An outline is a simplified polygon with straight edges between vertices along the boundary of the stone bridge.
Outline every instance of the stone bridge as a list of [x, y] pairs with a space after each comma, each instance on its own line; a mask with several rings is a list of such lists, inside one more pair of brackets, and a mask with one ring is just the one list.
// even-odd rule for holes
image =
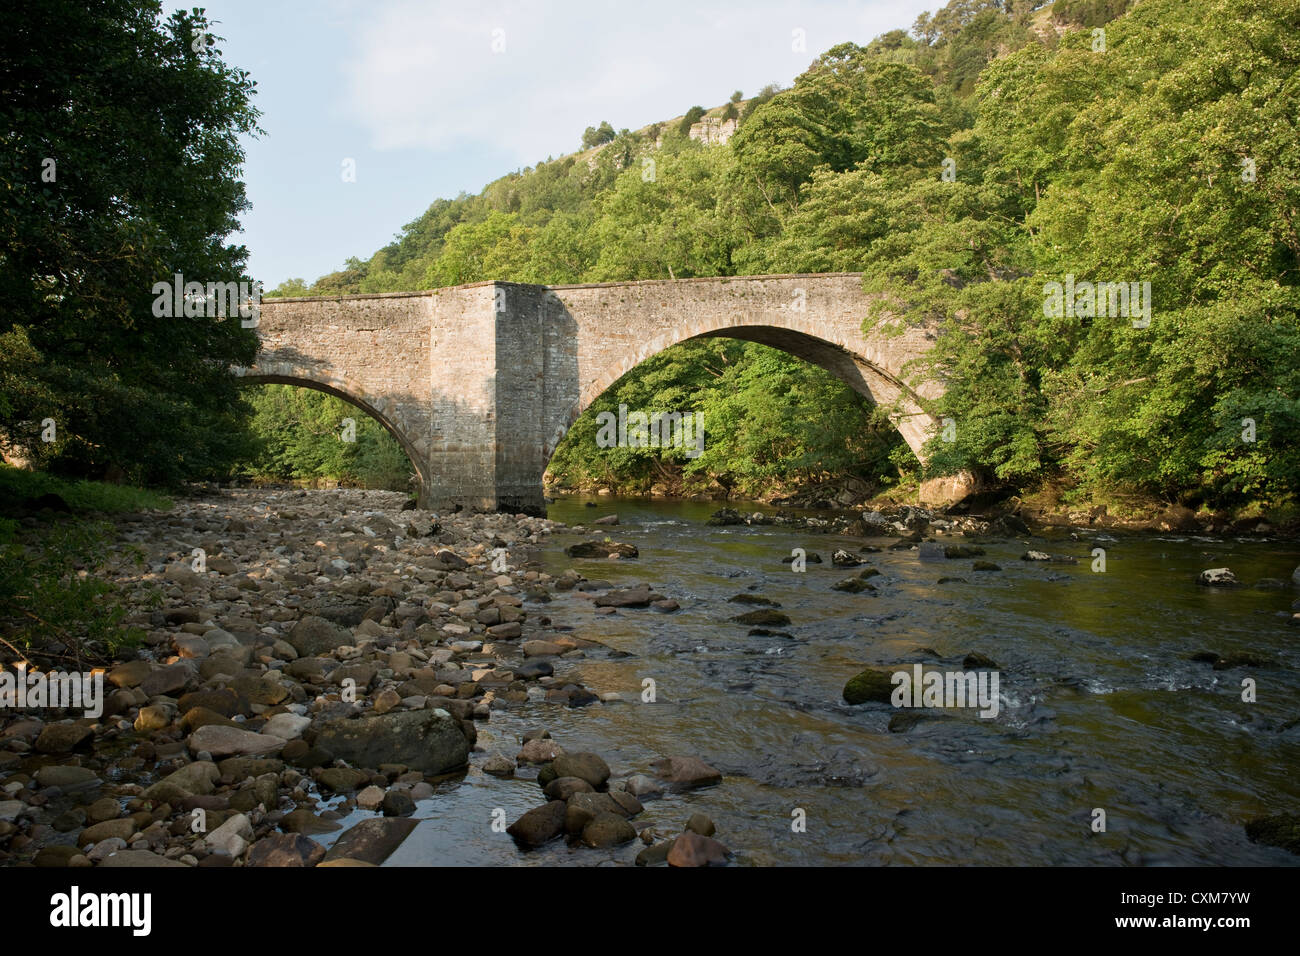
[[[870, 304], [857, 273], [662, 280], [546, 287], [502, 282], [486, 282], [415, 293], [267, 299], [262, 303], [258, 328], [262, 348], [253, 368], [237, 370], [251, 382], [285, 383], [315, 388], [341, 397], [379, 420], [404, 448], [419, 476], [421, 506], [437, 510], [457, 507], [536, 512], [544, 507], [542, 476], [561, 437], [583, 410], [622, 375], [663, 349], [695, 337], [724, 336], [773, 346], [827, 369], [871, 401], [894, 409], [891, 419], [917, 456], [937, 424], [920, 406], [941, 392], [933, 383], [913, 390], [905, 382], [904, 363], [929, 349], [933, 334], [917, 327], [893, 335], [882, 325], [865, 336], [860, 327]], [[927, 482], [921, 497], [930, 503], [958, 497], [963, 489], [958, 482]]]

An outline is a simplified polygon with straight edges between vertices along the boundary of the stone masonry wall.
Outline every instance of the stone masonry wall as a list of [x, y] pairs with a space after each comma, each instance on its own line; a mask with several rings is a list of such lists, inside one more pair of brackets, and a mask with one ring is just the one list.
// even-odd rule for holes
[[916, 399], [938, 397], [938, 386], [928, 382], [913, 392], [906, 383], [906, 362], [924, 354], [934, 341], [926, 329], [910, 329], [890, 335], [887, 321], [864, 336], [860, 326], [870, 304], [856, 273], [653, 281], [552, 287], [488, 282], [422, 293], [266, 300], [258, 327], [263, 346], [254, 367], [243, 371], [251, 381], [279, 381], [315, 387], [340, 395], [374, 415], [399, 439], [419, 473], [424, 506], [538, 510], [543, 507], [541, 475], [565, 431], [589, 404], [622, 375], [661, 350], [692, 337], [724, 335], [772, 345], [827, 368], [873, 402], [899, 405], [894, 424], [917, 453], [936, 425]]

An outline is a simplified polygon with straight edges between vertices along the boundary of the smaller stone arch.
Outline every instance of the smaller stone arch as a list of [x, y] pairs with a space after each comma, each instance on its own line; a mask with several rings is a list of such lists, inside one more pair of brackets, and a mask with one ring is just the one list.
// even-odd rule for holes
[[426, 464], [419, 449], [398, 423], [388, 407], [390, 403], [384, 399], [373, 399], [357, 386], [330, 376], [321, 379], [311, 378], [289, 371], [238, 370], [241, 385], [281, 384], [307, 388], [334, 396], [346, 402], [375, 420], [396, 440], [406, 455], [416, 473], [422, 507], [429, 483]]

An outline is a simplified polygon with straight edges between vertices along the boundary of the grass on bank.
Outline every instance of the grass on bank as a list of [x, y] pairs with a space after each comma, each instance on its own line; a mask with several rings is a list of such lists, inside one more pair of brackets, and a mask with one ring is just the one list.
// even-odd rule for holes
[[50, 493], [59, 495], [74, 512], [128, 513], [146, 510], [167, 510], [173, 505], [171, 499], [157, 492], [132, 486], [84, 480], [63, 479], [46, 473], [21, 469], [6, 465], [0, 465], [0, 501], [8, 512], [28, 500]]
[[[129, 566], [141, 567], [145, 556], [139, 548], [121, 548], [110, 522], [90, 520], [87, 515], [171, 508], [168, 497], [146, 489], [82, 480], [71, 480], [0, 465], [0, 511], [9, 516], [0, 516], [0, 659], [28, 659], [41, 666], [81, 669], [110, 661], [142, 640], [143, 630], [123, 623], [132, 609], [125, 588], [111, 579]], [[23, 503], [51, 493], [61, 497], [72, 513], [38, 512], [35, 522], [15, 519], [23, 510]]]

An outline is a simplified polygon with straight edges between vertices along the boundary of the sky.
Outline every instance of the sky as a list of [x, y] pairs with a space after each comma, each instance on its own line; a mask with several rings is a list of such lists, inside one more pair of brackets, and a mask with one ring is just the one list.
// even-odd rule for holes
[[578, 150], [584, 130], [607, 119], [616, 129], [637, 128], [681, 115], [692, 106], [718, 107], [738, 88], [750, 97], [770, 82], [788, 86], [822, 51], [848, 39], [862, 44], [891, 29], [908, 29], [921, 12], [942, 7], [944, 0], [806, 0], [797, 3], [768, 0], [654, 0], [650, 2], [567, 0], [448, 2], [413, 0], [195, 0], [213, 20], [223, 58], [255, 79], [262, 136], [246, 140], [245, 182], [253, 208], [242, 216], [243, 231], [230, 238], [249, 247], [249, 272], [269, 290], [292, 276], [310, 281], [340, 268], [349, 256], [367, 259], [438, 198], [476, 192], [506, 173]]

